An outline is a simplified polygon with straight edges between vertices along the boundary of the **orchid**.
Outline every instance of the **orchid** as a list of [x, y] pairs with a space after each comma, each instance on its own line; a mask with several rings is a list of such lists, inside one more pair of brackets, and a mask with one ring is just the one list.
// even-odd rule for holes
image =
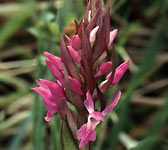
[[[58, 57], [48, 52], [43, 53], [47, 57], [45, 61], [51, 73], [55, 79], [55, 81], [50, 81], [42, 79], [36, 82], [41, 86], [39, 87], [32, 88], [42, 97], [47, 113], [45, 120], [49, 122], [53, 118], [55, 113], [59, 113], [63, 122], [67, 119], [68, 128], [72, 134], [71, 135], [73, 140], [80, 141], [79, 148], [85, 147], [89, 141], [96, 141], [96, 134], [95, 129], [98, 124], [103, 121], [105, 116], [116, 106], [122, 93], [119, 90], [113, 100], [106, 106], [105, 93], [111, 86], [113, 86], [119, 82], [129, 67], [129, 61], [124, 62], [120, 66], [116, 68], [115, 56], [114, 41], [118, 31], [117, 29], [110, 31], [110, 14], [109, 16], [110, 9], [107, 1], [107, 9], [104, 8], [103, 0], [90, 0], [87, 5], [87, 6], [84, 18], [79, 24], [75, 19], [76, 33], [71, 38], [65, 35], [65, 39], [67, 40], [67, 44], [65, 44], [64, 37], [60, 34], [60, 47], [61, 57]], [[100, 84], [98, 82], [105, 74], [107, 79]], [[100, 103], [100, 108], [95, 111], [95, 104], [99, 101]], [[71, 103], [77, 111], [73, 111], [67, 103]], [[112, 55], [112, 61], [110, 57], [110, 50]]]
[[82, 126], [77, 132], [77, 136], [79, 140], [81, 140], [79, 147], [81, 147], [80, 148], [84, 146], [90, 141], [95, 141], [96, 139], [96, 134], [95, 129], [98, 124], [102, 121], [103, 121], [105, 116], [115, 107], [118, 102], [120, 98], [121, 93], [119, 90], [118, 92], [114, 98], [108, 106], [101, 112], [95, 111], [94, 107], [94, 103], [90, 92], [89, 90], [86, 95], [87, 99], [84, 102], [84, 104], [89, 113], [87, 121], [87, 123]]
[[44, 104], [47, 110], [48, 111], [46, 116], [45, 119], [46, 121], [50, 121], [54, 116], [55, 111], [56, 112], [59, 112], [59, 102], [60, 100], [64, 100], [64, 92], [61, 86], [54, 82], [42, 79], [39, 79], [41, 80], [36, 82], [41, 86], [39, 87], [31, 88], [35, 91], [40, 95], [43, 99]]

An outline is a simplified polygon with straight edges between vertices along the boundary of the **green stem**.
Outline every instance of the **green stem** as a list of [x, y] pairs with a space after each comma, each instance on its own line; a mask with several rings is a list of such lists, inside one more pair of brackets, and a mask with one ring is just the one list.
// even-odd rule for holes
[[70, 149], [74, 150], [78, 150], [78, 146], [77, 143], [72, 134], [69, 127], [68, 126], [67, 120], [66, 118], [62, 121], [61, 130], [61, 138], [62, 150], [72, 150]]
[[91, 144], [89, 142], [86, 146], [78, 150], [91, 150]]

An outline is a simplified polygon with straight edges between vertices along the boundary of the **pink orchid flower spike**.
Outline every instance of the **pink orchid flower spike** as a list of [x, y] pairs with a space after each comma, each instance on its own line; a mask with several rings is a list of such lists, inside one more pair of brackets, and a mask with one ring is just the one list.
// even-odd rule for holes
[[[117, 28], [111, 31], [110, 14], [110, 6], [108, 1], [100, 0], [86, 0], [87, 7], [83, 19], [82, 17], [79, 23], [75, 18], [73, 26], [75, 29], [74, 33], [70, 39], [66, 34], [64, 38], [60, 33], [60, 57], [54, 55], [48, 52], [43, 52], [46, 58], [45, 61], [49, 69], [55, 80], [56, 81], [50, 81], [41, 79], [37, 82], [39, 86], [32, 89], [37, 92], [42, 98], [42, 100], [47, 111], [45, 118], [46, 121], [50, 121], [54, 117], [55, 113], [59, 114], [64, 125], [67, 126], [71, 135], [71, 140], [76, 143], [80, 142], [79, 149], [88, 144], [85, 149], [90, 149], [89, 141], [96, 141], [96, 134], [95, 129], [99, 123], [103, 121], [105, 117], [117, 104], [122, 93], [119, 91], [114, 98], [107, 106], [106, 103], [105, 97], [103, 96], [108, 89], [119, 82], [129, 67], [129, 61], [124, 62], [114, 70], [113, 75], [111, 71], [113, 62], [115, 67], [115, 49], [108, 52], [111, 46], [115, 46], [113, 43], [118, 31]], [[68, 146], [65, 140], [61, 140], [65, 149], [75, 149]], [[62, 128], [61, 134], [61, 138], [66, 139], [64, 132], [68, 132]], [[104, 74], [106, 77], [105, 81], [99, 84], [99, 82]], [[95, 102], [97, 105], [97, 101], [101, 110], [102, 111], [97, 110], [97, 106], [95, 109]], [[71, 110], [71, 105], [76, 108]], [[63, 39], [67, 39], [67, 42]]]
[[77, 132], [77, 137], [80, 141], [81, 139], [80, 143], [79, 148], [81, 148], [85, 146], [89, 141], [95, 141], [96, 139], [96, 134], [95, 129], [98, 124], [102, 121], [103, 121], [105, 116], [116, 106], [120, 98], [121, 94], [121, 92], [119, 91], [114, 98], [106, 108], [101, 112], [95, 111], [94, 107], [94, 103], [90, 92], [89, 90], [86, 95], [86, 101], [85, 99], [84, 104], [86, 108], [89, 113], [87, 123], [82, 126]]

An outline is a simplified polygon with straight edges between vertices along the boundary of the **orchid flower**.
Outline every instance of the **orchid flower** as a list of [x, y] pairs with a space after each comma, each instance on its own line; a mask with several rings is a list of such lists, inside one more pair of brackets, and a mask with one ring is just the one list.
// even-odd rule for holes
[[91, 94], [89, 90], [86, 95], [87, 99], [84, 102], [84, 104], [89, 113], [87, 121], [87, 123], [82, 126], [77, 132], [77, 136], [79, 140], [81, 140], [79, 147], [81, 148], [85, 146], [89, 141], [95, 141], [96, 139], [96, 134], [95, 129], [98, 124], [102, 121], [103, 121], [105, 116], [116, 106], [120, 98], [121, 94], [121, 93], [119, 90], [118, 92], [114, 98], [108, 106], [101, 112], [95, 111], [94, 106], [93, 100]]
[[71, 40], [66, 34], [65, 36], [67, 39], [69, 43], [69, 44], [73, 49], [78, 50], [81, 48], [81, 40], [78, 35], [73, 35]]
[[95, 74], [95, 77], [99, 77], [105, 74], [110, 71], [112, 64], [113, 63], [109, 61], [105, 63], [100, 65], [98, 72]]
[[80, 67], [81, 65], [81, 57], [79, 53], [74, 49], [70, 46], [68, 46], [69, 51], [76, 64]]
[[53, 117], [55, 112], [59, 112], [59, 102], [60, 100], [64, 100], [65, 99], [64, 94], [63, 88], [60, 86], [55, 82], [50, 81], [42, 79], [39, 79], [41, 80], [36, 82], [38, 83], [40, 87], [31, 88], [35, 91], [42, 97], [44, 104], [47, 110], [48, 111], [46, 116], [45, 119], [47, 122], [51, 120]]
[[[47, 114], [44, 119], [49, 122], [53, 118], [55, 113], [58, 113], [61, 117], [62, 122], [66, 124], [73, 139], [75, 144], [80, 140], [79, 148], [87, 147], [88, 141], [96, 141], [96, 131], [95, 133], [96, 126], [104, 120], [105, 116], [109, 114], [117, 104], [122, 93], [119, 91], [111, 102], [107, 106], [104, 94], [111, 86], [116, 85], [122, 78], [129, 67], [130, 64], [128, 60], [115, 69], [115, 57], [114, 40], [117, 35], [118, 29], [110, 30], [110, 8], [107, 0], [107, 7], [103, 9], [103, 0], [88, 0], [86, 11], [83, 19], [79, 23], [75, 20], [76, 33], [71, 38], [67, 35], [65, 35], [66, 43], [62, 35], [60, 35], [60, 57], [54, 55], [48, 52], [43, 52], [46, 57], [45, 61], [49, 69], [55, 80], [56, 81], [50, 81], [41, 79], [37, 82], [39, 87], [31, 88], [41, 96], [45, 107], [47, 111]], [[100, 111], [95, 110], [95, 102], [99, 100], [100, 102]], [[100, 84], [101, 77], [108, 74], [105, 81]], [[70, 106], [71, 105], [75, 106], [73, 110]], [[62, 139], [64, 134], [62, 130]], [[113, 49], [111, 52], [111, 45]]]
[[[130, 64], [130, 63], [131, 62], [127, 61], [123, 63], [118, 67], [117, 67], [115, 72], [113, 82], [112, 81], [111, 86], [114, 85], [119, 82], [121, 78], [122, 78], [124, 74], [127, 70]], [[112, 72], [106, 77], [106, 80], [109, 80], [110, 76], [111, 76]]]

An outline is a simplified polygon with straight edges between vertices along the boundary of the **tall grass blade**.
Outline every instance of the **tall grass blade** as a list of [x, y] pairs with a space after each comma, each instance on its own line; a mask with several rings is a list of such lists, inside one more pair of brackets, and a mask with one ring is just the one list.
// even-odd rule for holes
[[4, 25], [0, 31], [1, 35], [0, 33], [0, 47], [4, 46], [4, 45], [7, 41], [25, 22], [32, 14], [33, 7], [30, 7], [28, 4], [27, 8], [25, 5], [25, 8], [13, 15]]
[[120, 107], [119, 116], [119, 122], [115, 124], [114, 125], [111, 135], [112, 140], [111, 147], [114, 150], [117, 143], [119, 134], [126, 122], [127, 114], [128, 112], [130, 99], [133, 91], [140, 85], [151, 75], [156, 71], [154, 65], [155, 59], [157, 55], [158, 54], [162, 51], [164, 50], [164, 45], [166, 44], [165, 40], [166, 42], [165, 32], [167, 31], [167, 27], [165, 25], [165, 19], [167, 18], [163, 17], [157, 26], [155, 31], [152, 36], [149, 42], [149, 44], [144, 50], [144, 55], [142, 60], [142, 64], [140, 66], [138, 73], [134, 75], [130, 83], [126, 93], [122, 98], [122, 103]]
[[27, 135], [28, 129], [26, 128], [28, 128], [32, 120], [29, 116], [28, 118], [24, 120], [22, 124], [20, 125], [20, 129], [17, 135], [15, 136], [14, 137], [8, 149], [9, 150], [11, 150], [20, 149], [20, 145], [21, 145], [23, 140], [24, 140], [26, 133]]

